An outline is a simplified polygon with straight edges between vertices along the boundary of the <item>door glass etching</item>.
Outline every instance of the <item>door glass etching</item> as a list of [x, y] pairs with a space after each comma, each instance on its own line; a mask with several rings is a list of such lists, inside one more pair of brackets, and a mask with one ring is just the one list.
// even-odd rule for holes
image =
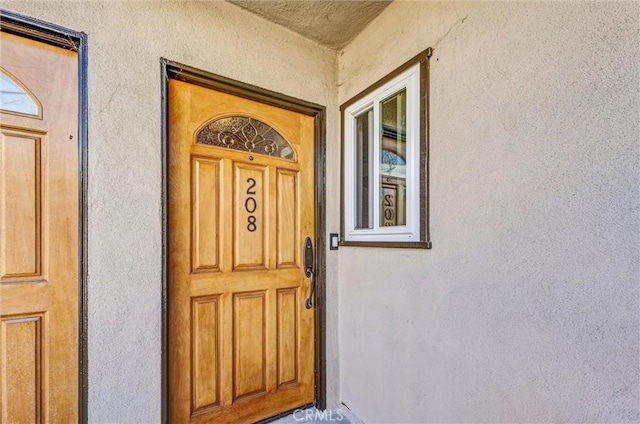
[[37, 103], [22, 85], [18, 82], [3, 69], [0, 68], [0, 110], [38, 117], [40, 117], [40, 109]]
[[196, 139], [196, 143], [207, 145], [232, 149], [252, 153], [287, 159], [296, 160], [295, 152], [286, 140], [273, 128], [267, 124], [257, 119], [243, 116], [232, 116], [216, 119], [204, 126], [198, 133]]

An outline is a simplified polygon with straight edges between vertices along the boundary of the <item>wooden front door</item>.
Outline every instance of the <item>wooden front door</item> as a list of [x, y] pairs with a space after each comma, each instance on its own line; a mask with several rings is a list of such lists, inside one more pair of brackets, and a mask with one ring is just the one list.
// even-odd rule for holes
[[314, 402], [314, 310], [304, 308], [311, 284], [303, 269], [302, 245], [307, 235], [314, 241], [314, 118], [199, 86], [171, 79], [168, 89], [168, 230], [169, 422], [254, 422]]
[[78, 421], [78, 218], [79, 214], [78, 145], [78, 53], [2, 32], [0, 36], [0, 312], [0, 387], [1, 423], [69, 423]]

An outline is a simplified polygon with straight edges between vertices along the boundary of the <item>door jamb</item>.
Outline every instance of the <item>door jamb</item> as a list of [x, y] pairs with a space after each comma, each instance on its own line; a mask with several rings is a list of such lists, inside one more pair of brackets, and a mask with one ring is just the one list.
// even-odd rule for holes
[[79, 376], [78, 387], [78, 421], [84, 423], [88, 423], [88, 358], [87, 321], [88, 317], [87, 288], [87, 236], [88, 224], [87, 220], [88, 166], [87, 160], [88, 148], [87, 69], [87, 35], [67, 28], [11, 12], [0, 8], [0, 31], [9, 33], [76, 52], [78, 53], [78, 145], [79, 223], [78, 252], [79, 256], [78, 301], [78, 332], [79, 336], [78, 369]]
[[168, 162], [168, 87], [169, 79], [179, 80], [292, 111], [314, 117], [315, 155], [314, 171], [315, 179], [315, 191], [314, 195], [316, 263], [315, 322], [315, 404], [318, 409], [326, 410], [326, 310], [325, 306], [326, 280], [325, 210], [326, 126], [326, 108], [322, 106], [188, 66], [161, 57], [161, 76], [162, 126], [161, 130], [162, 148], [162, 331], [162, 422], [166, 424], [168, 420], [168, 255], [168, 210], [167, 199], [168, 181], [167, 176]]

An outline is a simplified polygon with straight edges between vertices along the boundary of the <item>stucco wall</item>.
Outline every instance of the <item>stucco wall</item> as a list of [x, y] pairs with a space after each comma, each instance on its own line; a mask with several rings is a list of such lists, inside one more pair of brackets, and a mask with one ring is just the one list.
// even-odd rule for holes
[[344, 102], [428, 46], [436, 47], [431, 63], [431, 215], [433, 250], [402, 250], [341, 247], [339, 256], [340, 364], [340, 399], [367, 422], [635, 422], [639, 421], [639, 125], [639, 3], [454, 3], [394, 2], [347, 47], [339, 57], [339, 102]]
[[[22, 0], [1, 3], [2, 8], [87, 33], [89, 49], [88, 97], [89, 101], [89, 283], [89, 422], [159, 422], [161, 407], [161, 336], [161, 143], [160, 57], [166, 58], [322, 105], [327, 106], [329, 142], [336, 143], [338, 131], [335, 53], [225, 2], [130, 1], [40, 2]], [[336, 302], [329, 301], [330, 319], [328, 383], [331, 403], [335, 403], [337, 388]], [[336, 258], [329, 255], [329, 299], [336, 299]], [[328, 205], [329, 221], [337, 226], [339, 204], [337, 199]], [[337, 151], [334, 147], [328, 175], [337, 174]]]

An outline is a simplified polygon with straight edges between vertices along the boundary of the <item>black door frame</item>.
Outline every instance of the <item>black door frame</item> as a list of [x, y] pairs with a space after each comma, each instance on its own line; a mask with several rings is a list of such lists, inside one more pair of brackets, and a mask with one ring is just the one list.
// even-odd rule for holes
[[79, 221], [78, 236], [79, 246], [78, 317], [79, 348], [78, 363], [79, 380], [78, 393], [78, 418], [80, 422], [88, 423], [88, 363], [87, 340], [87, 319], [88, 315], [87, 292], [87, 182], [88, 175], [87, 168], [88, 139], [87, 110], [87, 37], [85, 33], [75, 31], [53, 24], [0, 9], [0, 31], [9, 33], [79, 53], [78, 54], [78, 119], [79, 126], [78, 130], [79, 212]]
[[161, 58], [162, 140], [162, 322], [162, 423], [168, 423], [168, 308], [168, 213], [167, 197], [168, 183], [167, 177], [168, 161], [168, 87], [169, 79], [175, 79], [310, 116], [314, 117], [315, 125], [315, 203], [314, 207], [315, 217], [316, 274], [315, 315], [315, 406], [322, 410], [326, 408], [326, 319], [325, 296], [326, 273], [325, 214], [326, 116], [326, 107], [201, 70], [166, 59]]

